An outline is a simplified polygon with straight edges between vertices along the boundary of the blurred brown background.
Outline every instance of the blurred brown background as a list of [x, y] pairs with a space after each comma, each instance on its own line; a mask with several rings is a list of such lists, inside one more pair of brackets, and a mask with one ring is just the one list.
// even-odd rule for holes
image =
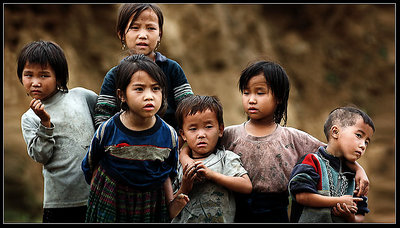
[[[358, 161], [366, 170], [370, 180], [369, 207], [371, 211], [366, 217], [366, 221], [372, 223], [395, 223], [395, 217], [395, 24], [395, 4], [389, 4], [221, 4], [159, 4], [163, 11], [165, 19], [164, 31], [160, 51], [168, 57], [177, 61], [182, 66], [195, 93], [205, 95], [218, 95], [224, 106], [225, 125], [239, 124], [246, 120], [242, 110], [240, 94], [236, 84], [242, 69], [255, 60], [265, 59], [277, 62], [285, 68], [291, 80], [291, 88], [288, 110], [288, 125], [305, 131], [324, 141], [323, 124], [328, 114], [333, 108], [349, 104], [355, 104], [367, 112], [375, 121], [376, 131], [366, 154]], [[20, 127], [20, 117], [27, 110], [30, 99], [26, 94], [16, 75], [16, 60], [19, 50], [27, 43], [39, 39], [56, 41], [64, 50], [69, 64], [70, 76], [69, 88], [81, 86], [99, 93], [105, 73], [124, 56], [115, 31], [118, 4], [73, 4], [69, 5], [55, 4], [3, 4], [4, 18], [4, 67], [3, 78], [4, 100], [4, 154], [4, 222], [41, 222], [43, 191], [42, 166], [31, 159], [27, 154]]]

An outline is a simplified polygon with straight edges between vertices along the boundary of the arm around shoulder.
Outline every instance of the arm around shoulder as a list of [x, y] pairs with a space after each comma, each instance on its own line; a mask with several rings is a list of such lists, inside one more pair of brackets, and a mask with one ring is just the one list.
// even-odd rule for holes
[[227, 176], [216, 172], [212, 172], [214, 173], [210, 179], [216, 183], [221, 185], [233, 191], [240, 193], [246, 194], [250, 194], [252, 191], [252, 184], [247, 174], [241, 175], [243, 176], [237, 177]]

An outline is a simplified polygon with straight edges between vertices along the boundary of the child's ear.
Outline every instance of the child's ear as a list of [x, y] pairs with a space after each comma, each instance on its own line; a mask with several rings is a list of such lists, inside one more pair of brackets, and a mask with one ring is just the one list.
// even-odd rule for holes
[[118, 98], [122, 101], [120, 102], [125, 102], [126, 101], [125, 98], [123, 91], [121, 89], [117, 89], [117, 94]]
[[218, 136], [221, 137], [223, 136], [224, 126], [224, 124], [219, 124], [219, 131]]
[[181, 129], [179, 129], [179, 133], [184, 141], [186, 141], [186, 137], [184, 135], [184, 131]]
[[339, 135], [339, 127], [337, 125], [333, 125], [331, 128], [330, 133], [331, 131], [331, 137], [335, 139], [337, 139]]

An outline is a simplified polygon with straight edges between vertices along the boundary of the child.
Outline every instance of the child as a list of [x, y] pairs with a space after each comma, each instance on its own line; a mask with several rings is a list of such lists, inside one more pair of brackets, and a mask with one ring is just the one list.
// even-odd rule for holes
[[219, 147], [219, 139], [222, 137], [224, 128], [222, 105], [216, 97], [194, 95], [184, 99], [178, 106], [176, 116], [179, 126], [181, 136], [186, 141], [188, 146], [192, 151], [191, 158], [195, 160], [194, 164], [187, 164], [185, 167], [179, 166], [179, 177], [174, 184], [176, 192], [175, 195], [184, 194], [189, 195], [190, 200], [181, 213], [171, 222], [182, 223], [212, 223], [220, 222], [231, 223], [234, 221], [235, 209], [235, 201], [232, 191], [249, 194], [252, 190], [252, 186], [246, 170], [242, 166], [239, 156], [232, 152]]
[[[292, 199], [291, 222], [362, 222], [365, 214], [369, 212], [365, 195], [361, 198], [353, 198], [354, 182], [354, 173], [346, 166], [345, 161], [355, 162], [364, 154], [373, 134], [375, 130], [373, 122], [367, 114], [360, 110], [354, 107], [341, 107], [332, 111], [325, 123], [324, 128], [324, 132], [328, 142], [327, 146], [321, 146], [315, 154], [308, 154], [301, 158], [294, 168], [292, 172], [288, 187]], [[330, 209], [334, 207], [332, 216]]]
[[178, 147], [176, 131], [162, 120], [156, 113], [166, 105], [166, 87], [165, 76], [159, 67], [150, 59], [143, 55], [133, 55], [124, 59], [116, 69], [116, 85], [118, 97], [118, 102], [122, 110], [107, 121], [101, 124], [94, 136], [90, 147], [82, 163], [82, 167], [87, 183], [91, 183], [86, 222], [170, 222], [168, 212], [174, 217], [174, 207], [168, 211], [168, 205], [172, 198], [172, 186], [170, 177], [175, 177], [178, 159], [177, 149]]
[[33, 98], [30, 104], [30, 109], [22, 115], [21, 122], [22, 133], [27, 146], [27, 151], [30, 157], [37, 162], [43, 164], [44, 192], [43, 209], [43, 222], [63, 223], [68, 222], [84, 222], [89, 189], [80, 170], [80, 163], [85, 154], [95, 130], [94, 126], [93, 117], [97, 96], [94, 92], [83, 88], [74, 88], [68, 91], [67, 84], [69, 75], [67, 62], [63, 50], [55, 43], [48, 41], [36, 41], [28, 44], [22, 49], [18, 57], [17, 75], [26, 90], [28, 96]]
[[[316, 150], [320, 146], [325, 144], [303, 131], [286, 126], [288, 97], [289, 97], [289, 79], [283, 68], [276, 63], [265, 61], [258, 61], [243, 70], [239, 82], [239, 88], [242, 93], [242, 103], [249, 120], [241, 124], [228, 127], [224, 130], [222, 145], [239, 155], [252, 182], [253, 190], [251, 194], [236, 194], [237, 209], [235, 218], [235, 222], [288, 222], [288, 197], [287, 186], [292, 169], [298, 159], [307, 152]], [[364, 171], [358, 164], [353, 164], [352, 169], [357, 171], [357, 175], [363, 180], [360, 192], [365, 193], [364, 186], [368, 180]], [[193, 162], [186, 158], [188, 152], [183, 150], [180, 156], [181, 162], [185, 164]], [[283, 118], [284, 126], [279, 125]]]
[[[164, 18], [161, 10], [157, 5], [151, 4], [139, 3], [137, 4], [123, 4], [120, 8], [118, 15], [117, 30], [117, 34], [122, 44], [122, 49], [128, 48], [129, 54], [144, 54], [154, 61], [162, 70], [166, 76], [167, 90], [166, 92], [168, 104], [166, 110], [160, 110], [159, 114], [165, 121], [176, 129], [175, 110], [178, 103], [186, 96], [194, 94], [180, 65], [175, 61], [167, 58], [157, 51], [163, 34], [163, 28]], [[115, 72], [116, 66], [109, 70], [104, 79], [96, 106], [95, 113], [95, 117], [96, 127], [119, 111], [116, 102]]]

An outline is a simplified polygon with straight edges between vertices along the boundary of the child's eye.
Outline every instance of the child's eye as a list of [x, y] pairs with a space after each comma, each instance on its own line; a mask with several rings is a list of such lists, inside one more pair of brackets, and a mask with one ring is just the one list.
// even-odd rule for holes
[[41, 75], [42, 78], [51, 77], [48, 75]]
[[32, 75], [30, 74], [25, 74], [24, 77], [32, 77]]
[[154, 89], [152, 90], [156, 91], [160, 91], [161, 89], [161, 87], [157, 86], [152, 88]]
[[361, 138], [362, 137], [361, 134], [357, 133], [355, 134], [357, 138]]
[[140, 27], [137, 26], [130, 26], [128, 30], [136, 30]]
[[191, 127], [190, 129], [189, 127], [189, 131], [195, 131], [197, 129], [195, 127]]
[[136, 91], [140, 91], [139, 92], [143, 91], [143, 88], [139, 87], [133, 89]]
[[213, 128], [213, 125], [207, 125], [206, 128], [211, 129], [209, 128]]
[[365, 141], [365, 146], [368, 146], [369, 142], [370, 141]]
[[156, 30], [156, 28], [154, 27], [148, 27], [149, 30]]

